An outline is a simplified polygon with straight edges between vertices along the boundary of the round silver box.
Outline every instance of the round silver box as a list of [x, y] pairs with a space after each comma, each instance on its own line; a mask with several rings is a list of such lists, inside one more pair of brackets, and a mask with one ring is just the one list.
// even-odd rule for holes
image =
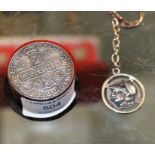
[[14, 110], [23, 116], [32, 119], [43, 120], [50, 119], [54, 119], [60, 116], [70, 108], [71, 108], [77, 95], [76, 91], [77, 91], [75, 86], [77, 82], [76, 78], [76, 74], [74, 61], [70, 53], [60, 45], [57, 44], [50, 41], [40, 40], [34, 40], [36, 41], [29, 42], [25, 44], [18, 48], [13, 56], [10, 61], [8, 68], [8, 74], [6, 87], [5, 91], [7, 95], [11, 97], [10, 99], [12, 107]]

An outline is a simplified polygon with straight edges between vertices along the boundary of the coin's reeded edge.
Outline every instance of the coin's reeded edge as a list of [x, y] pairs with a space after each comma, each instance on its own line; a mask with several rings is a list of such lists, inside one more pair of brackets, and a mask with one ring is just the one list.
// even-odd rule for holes
[[[19, 94], [27, 99], [33, 100], [36, 101], [47, 101], [53, 99], [54, 99], [60, 96], [70, 88], [75, 79], [75, 74], [77, 70], [75, 66], [75, 60], [71, 53], [63, 46], [60, 44], [52, 41], [46, 40], [34, 40], [27, 42], [23, 44], [17, 48], [12, 56], [8, 65], [7, 76], [8, 82], [9, 80], [10, 88], [14, 89], [12, 90], [15, 91], [19, 93]], [[50, 98], [39, 99], [33, 98], [29, 98], [29, 97], [24, 95], [20, 92], [14, 87], [13, 86], [11, 81], [10, 80], [9, 71], [10, 65], [14, 56], [19, 50], [25, 46], [26, 46], [33, 43], [38, 43], [36, 42], [41, 42], [50, 43], [60, 47], [65, 53], [66, 51], [66, 55], [67, 53], [71, 61], [73, 68], [72, 81], [64, 91], [58, 95], [54, 97]]]
[[[144, 104], [145, 96], [145, 89], [142, 83], [136, 78], [131, 75], [127, 74], [120, 73], [118, 74], [110, 76], [104, 83], [103, 83], [101, 91], [101, 96], [104, 103], [108, 108], [117, 113], [126, 114], [131, 113], [136, 111]], [[124, 76], [129, 78], [130, 80], [130, 78], [137, 82], [141, 88], [142, 92], [142, 100], [137, 107], [131, 110], [123, 111], [116, 109], [111, 106], [110, 105], [107, 101], [105, 97], [104, 98], [105, 93], [105, 90], [107, 85], [110, 80], [116, 77], [120, 77], [118, 76]]]

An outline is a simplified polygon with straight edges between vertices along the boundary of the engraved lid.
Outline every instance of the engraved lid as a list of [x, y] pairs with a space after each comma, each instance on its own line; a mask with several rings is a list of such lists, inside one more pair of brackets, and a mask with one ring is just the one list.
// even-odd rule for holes
[[16, 53], [13, 56], [9, 64], [8, 69], [8, 78], [9, 82], [14, 89], [20, 94], [30, 99], [39, 100], [45, 100], [52, 99], [62, 94], [70, 87], [75, 77], [74, 74], [75, 73], [73, 60], [67, 51], [59, 45], [55, 43], [48, 41], [44, 41], [36, 40], [38, 41], [33, 41], [26, 44], [17, 49]]

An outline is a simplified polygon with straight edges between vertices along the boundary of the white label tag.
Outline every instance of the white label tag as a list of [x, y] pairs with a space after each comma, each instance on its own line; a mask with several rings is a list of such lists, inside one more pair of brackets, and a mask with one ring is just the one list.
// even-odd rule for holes
[[63, 94], [57, 98], [53, 99], [54, 100], [44, 101], [35, 101], [27, 99], [23, 97], [21, 97], [21, 99], [23, 107], [22, 112], [24, 116], [27, 116], [35, 118], [46, 118], [54, 116], [62, 112], [68, 108], [73, 101], [76, 95], [74, 88], [75, 82], [73, 82], [73, 83], [69, 89]]

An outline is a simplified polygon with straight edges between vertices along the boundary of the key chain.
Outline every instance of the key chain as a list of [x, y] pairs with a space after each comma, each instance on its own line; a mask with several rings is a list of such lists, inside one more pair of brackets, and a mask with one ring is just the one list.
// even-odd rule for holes
[[109, 12], [112, 16], [112, 28], [114, 33], [114, 37], [112, 43], [112, 45], [114, 53], [113, 53], [111, 58], [113, 65], [112, 71], [113, 75], [108, 78], [103, 84], [101, 92], [101, 94], [103, 101], [108, 108], [118, 113], [129, 113], [133, 112], [137, 110], [141, 107], [144, 102], [145, 98], [145, 90], [143, 84], [136, 78], [131, 75], [122, 73], [120, 73], [120, 69], [121, 67], [120, 62], [120, 58], [119, 54], [120, 50], [120, 35], [121, 27], [124, 28], [134, 28], [139, 26], [142, 22], [144, 18], [144, 12], [139, 12], [139, 19], [134, 21], [128, 21], [124, 19], [121, 15], [116, 12]]

